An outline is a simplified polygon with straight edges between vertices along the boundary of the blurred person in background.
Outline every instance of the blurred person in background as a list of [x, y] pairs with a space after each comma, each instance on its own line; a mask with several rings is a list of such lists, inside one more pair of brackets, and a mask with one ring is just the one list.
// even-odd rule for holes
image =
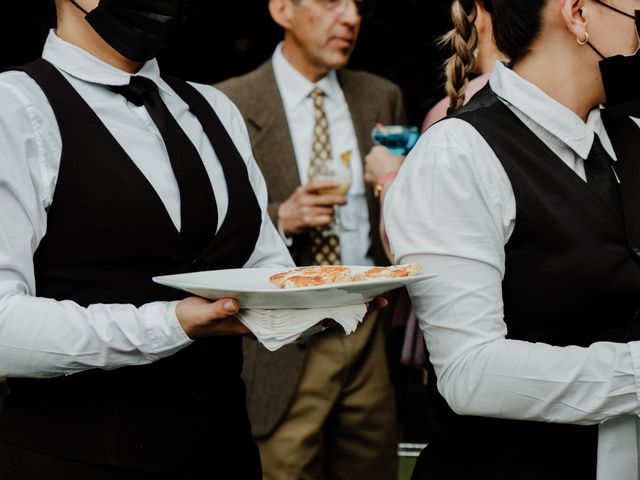
[[[372, 147], [371, 131], [377, 122], [403, 124], [406, 120], [402, 95], [397, 86], [371, 74], [344, 69], [356, 44], [365, 5], [363, 0], [269, 0], [269, 10], [275, 22], [284, 29], [284, 40], [276, 49], [271, 59], [253, 72], [218, 85], [236, 104], [246, 120], [256, 158], [267, 181], [269, 193], [269, 212], [298, 265], [325, 264], [365, 265], [388, 264], [378, 233], [379, 203], [364, 181], [364, 156]], [[397, 437], [394, 397], [388, 371], [382, 323], [375, 315], [369, 315], [355, 334], [347, 337], [333, 329], [298, 346], [289, 346], [271, 354], [256, 342], [246, 341], [244, 375], [248, 390], [248, 407], [255, 437], [259, 444], [265, 480], [283, 480], [361, 478], [387, 480], [396, 478]], [[347, 194], [325, 193], [338, 185], [332, 181], [318, 180], [314, 173], [337, 156], [350, 170], [351, 186]], [[336, 205], [340, 208], [341, 229], [339, 234], [330, 233]]]

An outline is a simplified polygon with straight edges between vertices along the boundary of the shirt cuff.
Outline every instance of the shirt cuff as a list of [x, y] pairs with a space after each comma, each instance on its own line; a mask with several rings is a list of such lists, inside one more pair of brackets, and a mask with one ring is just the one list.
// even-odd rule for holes
[[278, 232], [281, 238], [287, 247], [291, 247], [293, 244], [293, 238], [286, 235], [281, 227], [278, 223], [277, 228]]
[[167, 357], [184, 348], [193, 342], [186, 334], [180, 324], [177, 317], [176, 310], [179, 301], [172, 302], [156, 302], [145, 305], [141, 307], [145, 329], [150, 342], [150, 350], [144, 353], [150, 358], [156, 360]]

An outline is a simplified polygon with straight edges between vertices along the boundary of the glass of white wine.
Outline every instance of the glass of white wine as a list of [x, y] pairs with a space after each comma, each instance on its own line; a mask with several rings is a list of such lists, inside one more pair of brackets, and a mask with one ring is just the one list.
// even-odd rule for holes
[[[313, 181], [333, 181], [340, 184], [336, 186], [318, 190], [319, 195], [335, 195], [346, 196], [351, 188], [352, 182], [352, 175], [350, 165], [350, 152], [332, 159], [325, 171], [314, 176]], [[334, 222], [327, 228], [322, 231], [325, 236], [340, 235], [344, 228], [341, 221], [340, 214], [341, 207], [337, 205], [334, 208]]]

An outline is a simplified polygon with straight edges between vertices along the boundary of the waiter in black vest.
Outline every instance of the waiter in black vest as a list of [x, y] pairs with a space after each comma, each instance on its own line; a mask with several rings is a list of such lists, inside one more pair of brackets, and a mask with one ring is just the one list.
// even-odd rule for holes
[[[429, 350], [429, 418], [434, 434], [417, 463], [413, 480], [637, 480], [640, 395], [640, 121], [599, 106], [635, 93], [633, 65], [639, 61], [640, 0], [484, 0], [480, 2], [454, 0], [452, 7], [454, 29], [447, 37], [454, 51], [446, 71], [453, 112], [443, 121], [430, 127], [405, 161], [385, 200], [385, 221], [391, 245], [398, 261], [423, 263], [435, 277], [409, 288]], [[508, 64], [498, 63], [487, 85], [462, 108], [468, 73], [474, 71], [477, 34], [472, 24], [481, 6], [490, 12], [497, 49], [510, 59]]]
[[239, 307], [233, 299], [210, 303], [152, 283], [152, 276], [211, 269], [293, 265], [290, 256], [266, 214], [267, 191], [253, 156], [243, 120], [231, 102], [217, 90], [161, 75], [154, 57], [184, 21], [186, 0], [56, 0], [58, 27], [47, 39], [42, 59], [0, 76], [0, 358], [0, 376], [8, 377], [11, 391], [0, 417], [0, 478], [47, 479], [261, 479], [260, 465], [245, 409], [245, 392], [241, 377], [241, 336], [248, 331], [233, 317]]

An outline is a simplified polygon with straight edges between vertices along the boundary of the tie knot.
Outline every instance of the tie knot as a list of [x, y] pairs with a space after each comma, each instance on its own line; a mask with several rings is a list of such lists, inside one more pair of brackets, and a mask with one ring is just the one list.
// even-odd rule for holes
[[131, 76], [129, 85], [116, 86], [111, 88], [113, 91], [122, 95], [130, 102], [138, 106], [143, 106], [146, 95], [150, 92], [157, 92], [158, 88], [154, 81], [145, 77], [139, 76]]
[[594, 154], [600, 154], [603, 152], [607, 153], [606, 152], [598, 135], [599, 134], [594, 134], [594, 138], [590, 152], [590, 156]]
[[325, 94], [323, 90], [319, 87], [315, 87], [310, 93], [310, 97], [316, 101], [321, 100], [322, 100]]
[[601, 142], [598, 135], [594, 135], [594, 140], [590, 152], [586, 161], [586, 164], [601, 163], [609, 165], [612, 160], [613, 160], [607, 152]]

